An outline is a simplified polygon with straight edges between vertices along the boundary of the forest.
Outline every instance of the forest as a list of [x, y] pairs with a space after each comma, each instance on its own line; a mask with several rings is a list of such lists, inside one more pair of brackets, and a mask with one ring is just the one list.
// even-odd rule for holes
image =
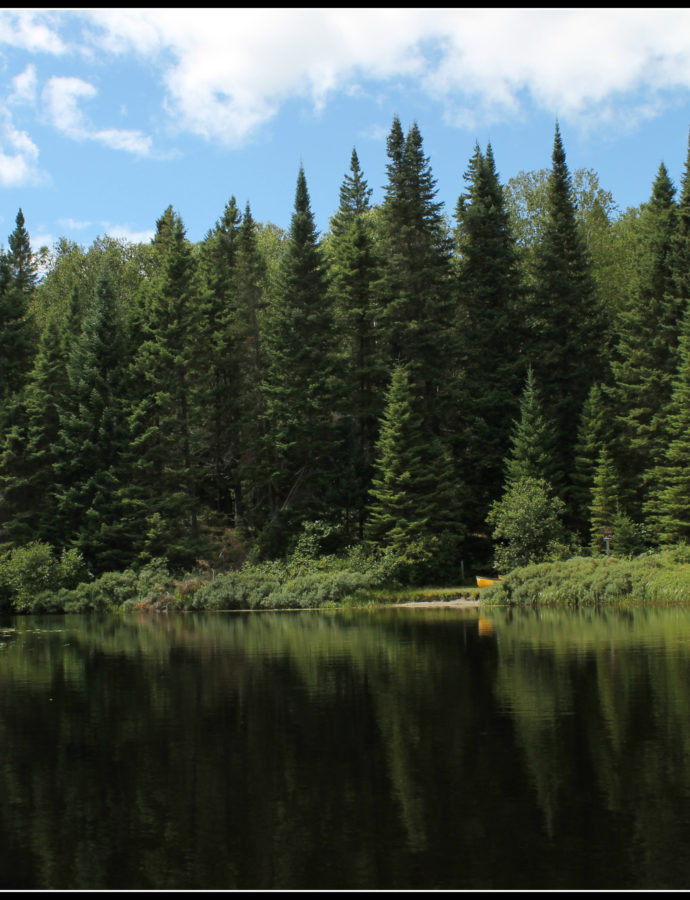
[[388, 135], [385, 193], [377, 206], [354, 149], [327, 233], [316, 232], [305, 172], [299, 167], [290, 228], [257, 222], [232, 196], [202, 242], [189, 242], [181, 216], [171, 206], [163, 211], [150, 244], [133, 244], [104, 235], [87, 248], [63, 239], [52, 248], [32, 249], [22, 210], [0, 258], [0, 570], [50, 563], [65, 576], [57, 586], [162, 564], [172, 573], [229, 572], [291, 558], [357, 558], [360, 569], [382, 563], [403, 583], [458, 584], [462, 568], [507, 571], [523, 563], [611, 553], [628, 556], [685, 542], [690, 533], [690, 150], [679, 192], [662, 162], [651, 178], [649, 201], [621, 212], [592, 169], [569, 170], [558, 124], [549, 169], [522, 172], [502, 185], [491, 146], [474, 148], [451, 216], [442, 207], [417, 124], [405, 133], [397, 116]]

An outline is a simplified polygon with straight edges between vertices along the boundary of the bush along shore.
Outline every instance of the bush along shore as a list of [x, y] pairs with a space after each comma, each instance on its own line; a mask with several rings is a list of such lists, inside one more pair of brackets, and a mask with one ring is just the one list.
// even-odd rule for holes
[[690, 546], [679, 545], [671, 549], [646, 553], [633, 558], [599, 557], [576, 557], [561, 561], [532, 564], [518, 568], [507, 574], [502, 581], [483, 590], [481, 596], [482, 605], [500, 605], [505, 604], [551, 606], [560, 605], [592, 605], [613, 603], [676, 604], [690, 604]]
[[424, 560], [412, 552], [405, 555], [368, 550], [361, 546], [339, 555], [314, 555], [302, 543], [287, 559], [261, 562], [246, 561], [238, 570], [218, 572], [201, 559], [193, 571], [181, 575], [171, 572], [165, 559], [155, 559], [140, 568], [105, 573], [95, 578], [90, 577], [77, 551], [58, 553], [48, 544], [34, 542], [0, 556], [0, 612], [25, 614], [102, 612], [288, 609], [312, 609], [342, 605], [379, 605], [401, 602], [455, 599], [460, 595], [476, 597], [479, 591], [462, 588], [409, 586], [410, 578], [424, 571]]

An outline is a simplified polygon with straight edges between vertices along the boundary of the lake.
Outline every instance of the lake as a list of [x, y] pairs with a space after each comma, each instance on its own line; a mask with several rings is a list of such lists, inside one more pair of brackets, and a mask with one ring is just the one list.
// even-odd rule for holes
[[0, 620], [0, 888], [123, 889], [307, 889], [690, 888], [690, 610], [680, 608], [595, 611], [411, 609], [357, 610], [156, 615], [15, 617]]

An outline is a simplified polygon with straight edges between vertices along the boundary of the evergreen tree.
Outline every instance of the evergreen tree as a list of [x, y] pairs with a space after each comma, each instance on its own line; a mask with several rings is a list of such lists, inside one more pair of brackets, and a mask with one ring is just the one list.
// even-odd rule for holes
[[679, 364], [677, 374], [674, 380], [672, 397], [668, 407], [668, 445], [662, 459], [654, 472], [654, 483], [645, 509], [652, 529], [661, 543], [670, 543], [680, 540], [690, 541], [690, 468], [687, 463], [690, 458], [690, 303], [684, 315], [679, 345]]
[[442, 204], [436, 200], [436, 183], [423, 150], [422, 138], [417, 125], [413, 125], [404, 139], [400, 123], [396, 116], [388, 140], [388, 182], [382, 210], [380, 239], [381, 273], [377, 285], [382, 337], [388, 352], [389, 365], [400, 363], [407, 365], [416, 400], [417, 414], [421, 416], [424, 428], [430, 434], [440, 434], [450, 415], [450, 382], [457, 373], [457, 349], [453, 343], [453, 301], [450, 263], [451, 243], [442, 214]]
[[548, 420], [542, 410], [542, 403], [536, 387], [533, 370], [529, 366], [520, 404], [520, 419], [514, 421], [514, 428], [511, 437], [512, 448], [505, 464], [506, 482], [511, 483], [527, 478], [542, 479], [548, 481], [552, 488], [558, 490], [562, 484], [562, 474], [557, 466], [555, 431], [553, 424]]
[[575, 451], [573, 482], [571, 493], [571, 502], [574, 512], [575, 525], [584, 535], [589, 528], [589, 513], [595, 474], [602, 449], [610, 450], [613, 440], [612, 422], [613, 417], [601, 385], [595, 383], [591, 388], [581, 414]]
[[200, 271], [207, 289], [208, 301], [202, 327], [208, 354], [208, 375], [210, 382], [208, 420], [208, 456], [205, 468], [207, 472], [201, 483], [208, 503], [217, 511], [235, 519], [235, 502], [238, 489], [237, 476], [240, 408], [236, 385], [239, 377], [238, 350], [239, 339], [235, 329], [237, 317], [234, 274], [241, 217], [233, 195], [225, 208], [222, 218], [207, 236], [201, 247]]
[[370, 510], [365, 532], [367, 538], [400, 554], [427, 550], [433, 559], [455, 549], [463, 533], [455, 512], [451, 459], [438, 438], [430, 440], [423, 430], [414, 406], [410, 380], [405, 366], [396, 366], [392, 374], [376, 448], [375, 472], [370, 492]]
[[57, 515], [57, 503], [55, 494], [54, 449], [60, 433], [60, 413], [67, 390], [65, 358], [61, 331], [54, 318], [49, 320], [41, 336], [32, 370], [29, 376], [20, 414], [5, 434], [0, 455], [0, 509], [3, 522], [3, 538], [16, 547], [35, 539], [58, 545], [63, 537]]
[[590, 511], [590, 527], [591, 545], [593, 552], [598, 553], [606, 544], [605, 537], [611, 538], [619, 509], [618, 484], [618, 478], [612, 458], [606, 448], [602, 448], [594, 475]]
[[234, 319], [233, 328], [235, 336], [236, 376], [233, 392], [237, 398], [238, 423], [237, 442], [234, 452], [237, 459], [234, 487], [235, 523], [251, 533], [255, 533], [267, 516], [270, 508], [270, 479], [266, 463], [265, 403], [261, 388], [265, 365], [261, 322], [264, 315], [265, 300], [266, 262], [258, 243], [257, 227], [247, 203], [236, 241], [236, 257], [233, 271]]
[[662, 162], [654, 183], [651, 199], [644, 212], [645, 254], [639, 263], [638, 288], [619, 315], [617, 345], [612, 367], [615, 381], [612, 397], [617, 413], [617, 438], [616, 459], [619, 471], [625, 474], [621, 500], [634, 518], [640, 517], [643, 504], [651, 492], [646, 483], [655, 466], [662, 461], [667, 438], [665, 432], [666, 408], [671, 396], [672, 380], [678, 361], [678, 334], [682, 303], [675, 295], [673, 281], [673, 248], [677, 217], [673, 186]]
[[522, 342], [520, 336], [520, 281], [515, 244], [490, 144], [485, 155], [476, 147], [465, 176], [467, 191], [460, 196], [456, 209], [457, 228], [455, 234], [458, 305], [457, 328], [461, 349], [459, 392], [455, 402], [457, 421], [453, 429], [457, 446], [456, 453], [462, 460], [462, 478], [470, 491], [468, 514], [474, 529], [484, 522], [490, 502], [500, 495], [512, 421], [517, 413], [517, 399], [520, 390]]
[[540, 239], [535, 249], [535, 280], [528, 310], [528, 326], [531, 332], [528, 343], [529, 355], [538, 382], [546, 387], [545, 410], [555, 423], [557, 463], [566, 478], [570, 478], [579, 416], [592, 383], [601, 380], [603, 369], [603, 352], [606, 342], [603, 316], [596, 299], [588, 255], [577, 224], [571, 179], [558, 125], [555, 130], [552, 166], [547, 186], [547, 216]]
[[181, 218], [169, 206], [157, 223], [157, 232], [153, 242], [160, 269], [146, 289], [142, 342], [133, 361], [133, 380], [141, 386], [132, 403], [129, 425], [133, 437], [129, 452], [132, 469], [132, 482], [125, 499], [131, 528], [138, 528], [141, 535], [142, 558], [167, 557], [173, 565], [189, 565], [200, 554], [199, 501], [201, 418], [204, 414], [207, 387], [205, 347], [201, 341], [205, 296], [196, 274], [196, 266]]
[[281, 261], [277, 294], [267, 319], [265, 336], [266, 370], [263, 385], [266, 406], [267, 438], [273, 466], [270, 533], [278, 538], [277, 550], [304, 518], [329, 516], [334, 491], [332, 458], [333, 450], [332, 403], [333, 329], [324, 268], [311, 208], [304, 170], [299, 168], [294, 209], [284, 255]]
[[32, 292], [36, 284], [37, 276], [37, 266], [31, 247], [29, 235], [26, 229], [24, 216], [20, 207], [16, 219], [16, 226], [9, 238], [9, 250], [8, 255], [11, 275], [17, 287], [23, 294], [28, 295]]
[[373, 287], [378, 271], [370, 213], [369, 199], [371, 192], [361, 171], [357, 155], [353, 149], [350, 169], [341, 186], [339, 208], [331, 220], [331, 239], [329, 243], [329, 283], [338, 340], [338, 406], [341, 411], [342, 443], [344, 454], [342, 464], [348, 532], [350, 518], [354, 519], [355, 533], [362, 537], [368, 486], [371, 478], [375, 442], [385, 386], [385, 379], [377, 333], [377, 309]]
[[35, 346], [36, 335], [33, 321], [28, 309], [26, 294], [20, 289], [12, 275], [11, 261], [7, 254], [0, 250], [0, 427], [7, 427], [10, 402], [13, 395], [23, 387], [32, 363]]
[[99, 571], [123, 567], [133, 560], [132, 534], [127, 533], [121, 490], [126, 477], [123, 467], [124, 452], [129, 438], [124, 408], [128, 359], [124, 328], [120, 318], [109, 273], [105, 270], [81, 334], [73, 344], [67, 367], [68, 395], [60, 412], [60, 432], [54, 448], [58, 515], [63, 534], [63, 541], [78, 548], [87, 562]]

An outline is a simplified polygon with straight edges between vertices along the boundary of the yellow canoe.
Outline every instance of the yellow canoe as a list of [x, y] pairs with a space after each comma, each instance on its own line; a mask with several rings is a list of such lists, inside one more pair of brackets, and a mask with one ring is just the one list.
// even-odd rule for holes
[[502, 580], [503, 580], [502, 576], [495, 578], [486, 577], [480, 576], [476, 576], [477, 586], [481, 588], [490, 586], [497, 583]]

